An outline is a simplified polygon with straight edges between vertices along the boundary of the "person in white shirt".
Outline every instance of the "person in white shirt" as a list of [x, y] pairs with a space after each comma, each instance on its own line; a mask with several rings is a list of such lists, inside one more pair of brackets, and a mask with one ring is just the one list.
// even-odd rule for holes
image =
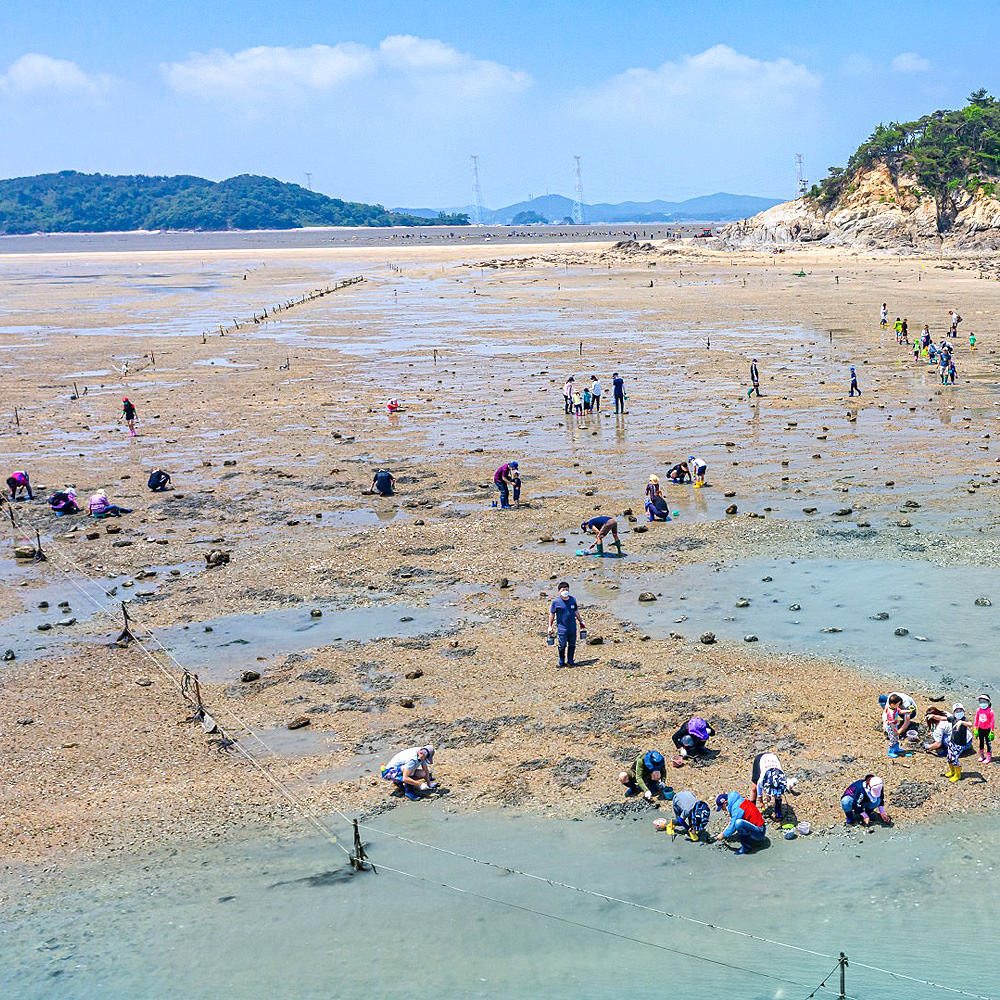
[[408, 748], [397, 753], [381, 768], [380, 775], [385, 780], [393, 782], [397, 792], [402, 793], [408, 800], [418, 800], [425, 794], [437, 787], [431, 771], [435, 748], [431, 744], [426, 746]]
[[591, 375], [591, 393], [593, 397], [593, 408], [595, 412], [600, 412], [600, 401], [602, 393], [602, 384], [599, 377]]

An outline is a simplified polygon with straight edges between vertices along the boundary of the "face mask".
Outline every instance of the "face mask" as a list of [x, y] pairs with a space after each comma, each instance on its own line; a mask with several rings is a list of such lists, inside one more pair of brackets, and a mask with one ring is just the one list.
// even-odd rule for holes
[[979, 708], [982, 709], [986, 709], [990, 707], [988, 702], [984, 701], [980, 701], [979, 704]]
[[960, 710], [954, 712], [956, 721], [964, 720], [965, 716], [964, 712]]
[[570, 592], [567, 590], [563, 590], [559, 592], [561, 598], [564, 599], [568, 598]]

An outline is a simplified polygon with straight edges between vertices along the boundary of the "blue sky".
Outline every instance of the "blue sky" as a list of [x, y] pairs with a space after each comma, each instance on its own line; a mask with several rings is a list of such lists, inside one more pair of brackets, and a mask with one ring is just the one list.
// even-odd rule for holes
[[479, 154], [485, 201], [494, 207], [550, 191], [572, 195], [574, 154], [582, 156], [587, 201], [678, 199], [721, 190], [781, 197], [794, 195], [794, 153], [803, 152], [810, 180], [842, 161], [879, 121], [908, 119], [939, 107], [957, 107], [979, 85], [1000, 93], [993, 69], [998, 38], [994, 4], [811, 2], [700, 3], [478, 2], [400, 3], [176, 0], [172, 3], [26, 0], [0, 6], [0, 119], [5, 177], [69, 168], [110, 173], [191, 173], [216, 179], [250, 171], [301, 183], [310, 171], [314, 188], [342, 198], [416, 207], [465, 204], [472, 198], [468, 154]]

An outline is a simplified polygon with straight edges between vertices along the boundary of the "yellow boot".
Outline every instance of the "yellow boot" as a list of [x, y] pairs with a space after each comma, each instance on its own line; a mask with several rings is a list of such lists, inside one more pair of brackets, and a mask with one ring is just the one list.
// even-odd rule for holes
[[958, 782], [961, 778], [962, 770], [961, 766], [954, 766], [953, 771], [949, 779], [953, 783]]
[[954, 769], [952, 764], [950, 762], [947, 764], [946, 777], [951, 780]]

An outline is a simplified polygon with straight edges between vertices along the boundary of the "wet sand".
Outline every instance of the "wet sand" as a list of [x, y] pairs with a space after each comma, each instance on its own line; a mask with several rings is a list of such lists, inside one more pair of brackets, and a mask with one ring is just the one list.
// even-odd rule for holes
[[[2, 422], [7, 465], [28, 468], [39, 495], [72, 482], [84, 498], [98, 486], [135, 512], [112, 524], [49, 516], [45, 503], [18, 504], [18, 516], [41, 531], [51, 561], [35, 572], [0, 564], [0, 606], [17, 659], [2, 666], [0, 833], [14, 862], [229, 835], [253, 823], [297, 823], [291, 805], [240, 756], [221, 754], [188, 714], [171, 680], [180, 664], [203, 675], [205, 703], [227, 730], [275, 733], [298, 714], [311, 719], [266, 760], [277, 776], [316, 812], [382, 810], [388, 797], [375, 769], [398, 747], [432, 739], [453, 808], [506, 807], [575, 816], [623, 810], [615, 774], [640, 749], [669, 746], [669, 736], [690, 713], [704, 714], [719, 731], [713, 762], [672, 772], [671, 783], [705, 796], [747, 786], [752, 755], [774, 747], [799, 784], [793, 810], [819, 828], [838, 823], [838, 791], [865, 772], [883, 772], [897, 822], [996, 806], [993, 768], [971, 763], [960, 786], [947, 785], [938, 759], [886, 760], [874, 697], [909, 675], [906, 651], [860, 666], [732, 640], [705, 645], [679, 621], [676, 638], [649, 638], [617, 596], [657, 573], [663, 620], [680, 619], [689, 574], [751, 558], [915, 561], [985, 568], [996, 564], [996, 386], [993, 262], [800, 250], [772, 256], [667, 244], [651, 254], [619, 254], [589, 243], [532, 249], [495, 243], [488, 247], [310, 248], [6, 255], [3, 259], [0, 385], [12, 411]], [[674, 521], [624, 535], [625, 560], [578, 559], [578, 522], [596, 512], [641, 511], [645, 478], [694, 452], [709, 463], [708, 489], [670, 488]], [[938, 339], [951, 307], [966, 317], [957, 344], [958, 386], [944, 387], [876, 324], [882, 300], [916, 332], [926, 320]], [[592, 637], [574, 670], [559, 671], [543, 636], [549, 601], [560, 577], [572, 581]], [[566, 375], [600, 374], [608, 391], [613, 369], [626, 377], [629, 414], [566, 418], [560, 391]], [[217, 328], [356, 273], [366, 282], [223, 337]], [[111, 648], [125, 594], [143, 635], [161, 636], [177, 657]], [[515, 512], [493, 510], [492, 471], [511, 457], [521, 461], [525, 503]], [[971, 704], [976, 691], [948, 684], [946, 668], [939, 683], [909, 686], [922, 708], [930, 695]], [[362, 496], [376, 466], [395, 472], [399, 496], [388, 500]], [[210, 645], [219, 616], [266, 615], [242, 636], [229, 619], [225, 652]], [[116, 420], [123, 394], [139, 407], [141, 435], [134, 443]], [[173, 473], [176, 494], [150, 495], [144, 481], [155, 464]], [[83, 577], [114, 578], [96, 603], [75, 588]], [[759, 358], [764, 399], [747, 402], [750, 358]], [[227, 566], [204, 568], [204, 554], [214, 547], [232, 552]], [[78, 622], [37, 633], [38, 621], [64, 619], [62, 599]], [[322, 645], [310, 646], [311, 609], [323, 611]], [[847, 399], [847, 366], [854, 364], [864, 395]], [[261, 681], [239, 683], [240, 653]], [[406, 412], [386, 416], [389, 396], [401, 397]], [[360, 628], [368, 614], [379, 638]]]

